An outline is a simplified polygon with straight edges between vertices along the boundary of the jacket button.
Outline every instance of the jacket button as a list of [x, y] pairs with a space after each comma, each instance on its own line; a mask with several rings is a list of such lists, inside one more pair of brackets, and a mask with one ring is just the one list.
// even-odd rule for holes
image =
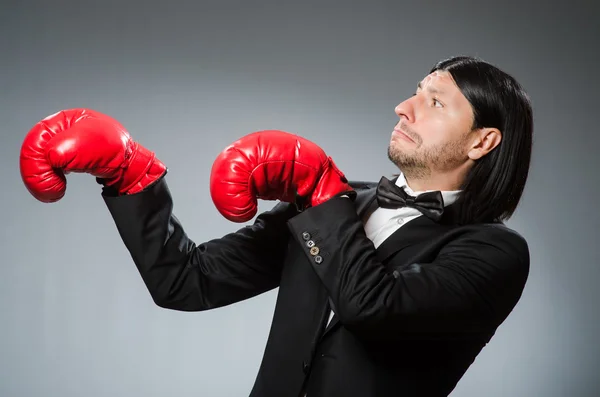
[[319, 252], [319, 248], [315, 246], [313, 246], [310, 250], [310, 254], [313, 256], [317, 255]]
[[306, 242], [307, 247], [311, 248], [315, 246], [315, 242], [312, 240], [310, 240]]
[[318, 264], [322, 263], [323, 259], [321, 256], [317, 255], [314, 259], [317, 264]]
[[305, 240], [309, 240], [311, 236], [310, 235], [308, 232], [303, 232], [302, 234], [302, 238]]

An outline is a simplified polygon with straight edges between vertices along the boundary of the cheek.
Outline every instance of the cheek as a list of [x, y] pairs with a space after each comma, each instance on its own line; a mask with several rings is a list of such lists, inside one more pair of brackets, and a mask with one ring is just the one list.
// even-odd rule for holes
[[428, 146], [435, 145], [440, 142], [444, 141], [448, 136], [452, 129], [447, 120], [441, 117], [431, 117], [424, 123], [420, 127], [419, 134], [422, 139], [424, 144]]
[[423, 140], [424, 145], [433, 146], [443, 144], [456, 138], [463, 129], [461, 121], [457, 114], [449, 113], [439, 113], [430, 115], [424, 123], [420, 127], [419, 134]]

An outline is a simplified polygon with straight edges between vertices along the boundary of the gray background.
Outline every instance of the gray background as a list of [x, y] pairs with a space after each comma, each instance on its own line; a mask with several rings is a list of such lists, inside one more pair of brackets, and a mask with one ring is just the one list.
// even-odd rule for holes
[[[100, 188], [89, 175], [70, 175], [65, 199], [51, 205], [35, 201], [26, 191], [19, 177], [18, 156], [23, 137], [36, 121], [63, 108], [90, 107], [120, 119], [138, 142], [155, 151], [170, 168], [168, 179], [175, 201], [175, 211], [193, 240], [200, 242], [239, 228], [218, 215], [210, 199], [208, 181], [211, 162], [226, 145], [252, 131], [274, 128], [297, 133], [320, 144], [350, 178], [375, 180], [396, 170], [385, 155], [398, 103], [413, 93], [416, 84], [436, 60], [458, 54], [478, 55], [516, 76], [532, 97], [535, 115], [535, 145], [530, 179], [520, 208], [508, 224], [529, 239], [532, 269], [522, 300], [453, 392], [452, 396], [594, 396], [600, 388], [598, 230], [598, 136], [595, 117], [598, 113], [598, 13], [590, 1], [551, 6], [549, 2], [420, 2], [380, 1], [350, 2], [216, 1], [145, 3], [3, 1], [0, 11], [1, 118], [2, 122], [0, 172], [2, 176], [0, 298], [0, 397], [243, 396], [249, 393], [260, 362], [272, 316], [276, 291], [213, 312], [187, 313], [164, 310], [154, 305], [114, 226], [100, 196]], [[270, 208], [274, 202], [260, 202], [260, 211]]]

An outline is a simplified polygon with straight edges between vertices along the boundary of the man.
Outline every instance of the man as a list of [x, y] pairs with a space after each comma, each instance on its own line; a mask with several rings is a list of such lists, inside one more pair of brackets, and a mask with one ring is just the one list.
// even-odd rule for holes
[[31, 130], [22, 146], [21, 169], [27, 189], [42, 202], [60, 200], [66, 187], [63, 172], [89, 172], [103, 185], [103, 197], [121, 236], [157, 306], [184, 311], [208, 310], [230, 304], [279, 287], [274, 317], [259, 373], [250, 395], [256, 397], [287, 396], [447, 396], [520, 299], [530, 269], [527, 241], [503, 224], [517, 208], [527, 177], [532, 147], [532, 112], [528, 97], [513, 77], [476, 58], [458, 57], [439, 62], [419, 84], [415, 94], [394, 108], [399, 120], [392, 133], [387, 155], [402, 172], [391, 180], [383, 178], [377, 183], [349, 182], [317, 145], [282, 132], [253, 133], [230, 146], [216, 159], [211, 176], [211, 193], [218, 210], [230, 220], [242, 221], [255, 215], [257, 198], [281, 201], [272, 209], [259, 214], [252, 224], [222, 237], [199, 244], [193, 243], [172, 211], [173, 201], [166, 184], [166, 167], [150, 151], [135, 143], [115, 120], [89, 111], [69, 111], [48, 117]]

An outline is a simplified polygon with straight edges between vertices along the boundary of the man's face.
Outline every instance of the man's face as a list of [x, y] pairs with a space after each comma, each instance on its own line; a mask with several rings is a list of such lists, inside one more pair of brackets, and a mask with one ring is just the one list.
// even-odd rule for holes
[[393, 130], [388, 151], [388, 157], [408, 176], [416, 178], [427, 177], [435, 173], [448, 172], [457, 168], [469, 160], [467, 154], [468, 150], [469, 136], [473, 122], [473, 112], [470, 104], [461, 92], [448, 72], [438, 71], [427, 76], [419, 83], [415, 95], [396, 106], [395, 111], [400, 119]]

